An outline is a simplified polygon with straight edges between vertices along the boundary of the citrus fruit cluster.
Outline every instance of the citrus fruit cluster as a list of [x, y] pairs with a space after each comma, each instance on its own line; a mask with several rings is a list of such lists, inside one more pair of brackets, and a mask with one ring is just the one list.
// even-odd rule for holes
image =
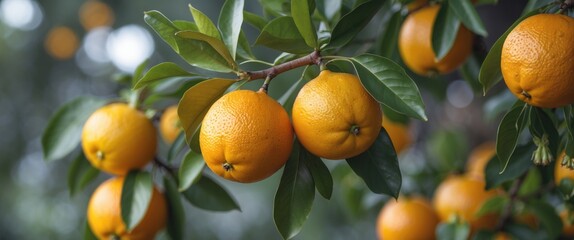
[[93, 193], [88, 204], [87, 217], [88, 223], [93, 233], [100, 239], [108, 239], [114, 237], [129, 239], [150, 239], [167, 224], [167, 204], [164, 195], [154, 186], [151, 199], [147, 210], [143, 218], [131, 231], [127, 230], [124, 222], [121, 217], [120, 201], [126, 174], [132, 170], [140, 169], [152, 161], [156, 153], [157, 143], [156, 129], [151, 121], [146, 117], [144, 113], [124, 103], [112, 103], [97, 110], [90, 116], [84, 125], [82, 133], [82, 146], [85, 156], [95, 168], [115, 176], [101, 184]]
[[254, 91], [246, 90], [234, 91], [223, 96], [212, 105], [203, 120], [199, 138], [201, 152], [208, 167], [215, 173], [229, 180], [241, 182], [255, 182], [269, 177], [285, 164], [292, 150], [295, 134], [304, 148], [319, 157], [330, 159], [343, 159], [353, 157], [365, 151], [373, 144], [381, 129], [382, 113], [378, 102], [365, 90], [357, 77], [346, 73], [338, 73], [324, 70], [315, 78], [302, 87], [294, 102], [292, 112], [292, 124], [286, 111], [279, 103], [268, 96], [265, 90]]

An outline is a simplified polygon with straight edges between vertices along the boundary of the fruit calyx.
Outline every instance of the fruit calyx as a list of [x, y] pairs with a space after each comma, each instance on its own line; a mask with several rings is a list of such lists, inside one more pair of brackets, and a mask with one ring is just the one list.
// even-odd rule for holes
[[227, 172], [231, 171], [232, 169], [233, 171], [233, 167], [229, 162], [228, 164], [227, 162], [222, 165], [222, 166], [225, 170]]

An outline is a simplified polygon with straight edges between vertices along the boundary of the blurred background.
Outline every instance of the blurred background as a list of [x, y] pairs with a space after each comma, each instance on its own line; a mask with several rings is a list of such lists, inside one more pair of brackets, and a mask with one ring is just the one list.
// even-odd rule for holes
[[[63, 104], [79, 96], [89, 95], [109, 98], [116, 97], [123, 86], [112, 80], [120, 73], [130, 73], [147, 58], [151, 66], [168, 60], [191, 70], [143, 21], [143, 12], [151, 9], [159, 10], [171, 19], [192, 19], [187, 8], [189, 3], [216, 20], [224, 0], [200, 1], [98, 0], [0, 0], [0, 108], [3, 112], [0, 116], [0, 210], [0, 239], [79, 239], [83, 232], [86, 205], [91, 193], [100, 182], [109, 177], [102, 174], [84, 190], [72, 197], [67, 189], [66, 173], [72, 158], [50, 163], [43, 160], [40, 141], [42, 132], [52, 114]], [[499, 119], [495, 107], [512, 97], [499, 93], [505, 88], [500, 84], [485, 97], [460, 77], [457, 72], [439, 79], [415, 78], [421, 89], [429, 118], [427, 123], [411, 121], [411, 131], [416, 137], [410, 148], [399, 157], [404, 177], [404, 191], [429, 196], [444, 173], [461, 170], [469, 150], [480, 143], [494, 139]], [[369, 192], [362, 181], [350, 172], [345, 162], [327, 162], [335, 179], [334, 194], [330, 202], [317, 195], [310, 217], [296, 239], [375, 239], [375, 219], [385, 198]], [[186, 236], [195, 239], [281, 239], [272, 221], [272, 202], [280, 177], [280, 172], [269, 179], [253, 184], [239, 184], [219, 179], [238, 201], [243, 211], [219, 213], [200, 210], [185, 202], [187, 222], [185, 226]], [[527, 1], [501, 0], [497, 6], [479, 6], [478, 10], [490, 34], [483, 40], [485, 52], [521, 13]], [[273, 83], [271, 94], [276, 99], [300, 73], [286, 73]], [[279, 53], [255, 45], [255, 55], [271, 62]], [[262, 11], [257, 1], [246, 1], [246, 9], [261, 15]], [[258, 32], [244, 23], [244, 27], [250, 42], [254, 42]], [[378, 32], [375, 20], [369, 27], [375, 31], [368, 31], [357, 38], [370, 38], [367, 33]], [[177, 103], [176, 98], [163, 104]], [[386, 17], [380, 12], [380, 19]]]

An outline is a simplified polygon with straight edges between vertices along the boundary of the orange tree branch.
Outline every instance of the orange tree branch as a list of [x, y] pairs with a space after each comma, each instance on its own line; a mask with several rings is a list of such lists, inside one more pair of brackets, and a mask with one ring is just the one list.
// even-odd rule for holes
[[267, 78], [271, 79], [279, 74], [302, 66], [311, 65], [315, 64], [320, 65], [321, 61], [320, 51], [316, 50], [308, 55], [271, 67], [263, 70], [257, 71], [252, 71], [244, 72], [243, 75], [250, 80], [263, 79]]

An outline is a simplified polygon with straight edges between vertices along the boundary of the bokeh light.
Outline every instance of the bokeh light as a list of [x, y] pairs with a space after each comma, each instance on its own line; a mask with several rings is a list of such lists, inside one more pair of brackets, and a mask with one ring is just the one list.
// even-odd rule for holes
[[133, 72], [138, 65], [152, 55], [155, 47], [151, 34], [145, 29], [137, 25], [126, 25], [112, 32], [108, 38], [106, 46], [108, 55], [115, 66], [122, 71], [129, 73]]
[[81, 7], [79, 11], [79, 19], [82, 26], [88, 31], [93, 29], [97, 27], [107, 26], [111, 26], [115, 19], [113, 10], [106, 4], [100, 1], [94, 0], [87, 0]]
[[0, 2], [0, 15], [2, 20], [7, 26], [18, 29], [23, 30], [32, 30], [38, 27], [42, 21], [43, 17], [42, 11], [38, 4], [34, 1], [28, 0], [4, 0]]
[[51, 29], [46, 37], [44, 44], [46, 51], [54, 58], [62, 60], [69, 59], [73, 57], [78, 47], [78, 38], [76, 34], [73, 30], [68, 27], [61, 26]]
[[472, 101], [474, 97], [474, 93], [468, 83], [463, 80], [456, 80], [449, 84], [447, 90], [447, 99], [451, 105], [457, 108], [464, 108], [468, 106]]

